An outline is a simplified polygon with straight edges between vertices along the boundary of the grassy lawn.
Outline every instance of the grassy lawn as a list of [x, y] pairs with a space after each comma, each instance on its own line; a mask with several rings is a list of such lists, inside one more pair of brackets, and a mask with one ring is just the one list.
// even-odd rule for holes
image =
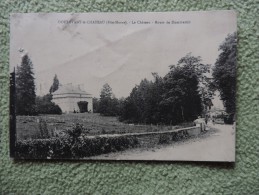
[[46, 121], [48, 130], [51, 132], [54, 132], [58, 134], [72, 128], [73, 124], [78, 123], [82, 124], [85, 128], [85, 132], [83, 134], [91, 135], [110, 134], [116, 134], [114, 133], [120, 134], [127, 133], [144, 132], [165, 131], [182, 127], [191, 126], [191, 124], [184, 124], [180, 126], [168, 126], [146, 125], [140, 125], [126, 124], [118, 121], [117, 117], [107, 117], [101, 116], [97, 113], [92, 114], [88, 113], [70, 113], [72, 114], [54, 115], [28, 116], [17, 116], [17, 138], [20, 139], [41, 138], [40, 137], [39, 119]]

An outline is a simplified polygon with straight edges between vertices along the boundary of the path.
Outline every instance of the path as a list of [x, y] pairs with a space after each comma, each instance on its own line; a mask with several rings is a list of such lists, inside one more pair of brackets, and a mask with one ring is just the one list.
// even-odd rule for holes
[[235, 131], [231, 125], [224, 125], [216, 124], [215, 126], [211, 125], [212, 128], [205, 134], [198, 136], [200, 137], [190, 139], [182, 142], [177, 142], [171, 145], [167, 146], [161, 146], [160, 148], [146, 149], [147, 150], [140, 149], [136, 149], [122, 152], [114, 153], [93, 157], [95, 159], [102, 159], [125, 160], [178, 160], [201, 161], [235, 161]]

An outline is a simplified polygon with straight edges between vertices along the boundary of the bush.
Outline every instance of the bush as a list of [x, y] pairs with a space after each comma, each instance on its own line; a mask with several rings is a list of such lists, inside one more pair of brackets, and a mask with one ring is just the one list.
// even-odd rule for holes
[[69, 136], [64, 136], [62, 137], [53, 138], [47, 139], [42, 139], [28, 140], [18, 141], [16, 144], [16, 157], [23, 159], [50, 159], [48, 158], [58, 159], [83, 158], [112, 152], [121, 151], [126, 149], [135, 147], [138, 143], [137, 137], [131, 136], [127, 136], [105, 137], [99, 137], [97, 136], [93, 138], [83, 137], [81, 136], [74, 140]]
[[47, 126], [47, 122], [41, 118], [39, 120], [40, 137], [41, 138], [50, 138], [50, 134]]
[[52, 102], [51, 103], [52, 97], [53, 96], [49, 94], [42, 97], [39, 97], [39, 95], [36, 99], [36, 110], [37, 114], [62, 114], [62, 111], [59, 106]]
[[93, 113], [99, 113], [99, 99], [98, 99], [94, 97], [93, 100]]
[[173, 141], [177, 141], [188, 138], [189, 136], [187, 132], [188, 131], [181, 131], [179, 132], [175, 132], [171, 134], [172, 139]]
[[77, 123], [73, 125], [72, 130], [68, 130], [67, 132], [70, 137], [74, 139], [77, 139], [81, 134], [84, 129], [84, 126], [82, 125], [83, 124]]
[[161, 134], [160, 133], [159, 138], [158, 144], [169, 144], [170, 140], [170, 136], [167, 134]]

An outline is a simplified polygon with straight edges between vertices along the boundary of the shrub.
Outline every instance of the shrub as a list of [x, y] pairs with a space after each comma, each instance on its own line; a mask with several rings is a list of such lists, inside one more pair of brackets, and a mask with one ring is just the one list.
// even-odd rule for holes
[[51, 138], [49, 139], [42, 139], [28, 140], [18, 141], [16, 144], [16, 157], [24, 159], [40, 159], [57, 158], [62, 159], [77, 158], [81, 158], [113, 152], [119, 151], [134, 147], [139, 143], [136, 137], [130, 136], [103, 137], [97, 136], [93, 138], [83, 137], [77, 137], [74, 141], [72, 137], [67, 135], [67, 136]]
[[50, 94], [48, 94], [42, 97], [38, 96], [37, 98], [36, 96], [36, 106], [37, 114], [62, 114], [62, 111], [59, 106], [52, 102], [51, 103], [52, 97], [52, 95]]
[[77, 123], [73, 125], [72, 129], [67, 131], [68, 135], [72, 137], [73, 139], [77, 139], [81, 134], [84, 129], [84, 128], [83, 124]]
[[39, 120], [40, 137], [41, 138], [50, 138], [49, 132], [46, 121], [41, 118]]
[[167, 134], [161, 134], [159, 135], [159, 139], [158, 143], [161, 144], [168, 144], [170, 141], [170, 136]]
[[178, 141], [189, 137], [188, 133], [186, 132], [188, 131], [179, 131], [181, 132], [176, 132], [172, 133], [172, 140], [174, 141]]
[[48, 153], [50, 149], [51, 142], [50, 139], [36, 139], [34, 140], [28, 140], [18, 141], [16, 144], [16, 156], [19, 158], [29, 158], [33, 159], [35, 158], [44, 159], [48, 157]]

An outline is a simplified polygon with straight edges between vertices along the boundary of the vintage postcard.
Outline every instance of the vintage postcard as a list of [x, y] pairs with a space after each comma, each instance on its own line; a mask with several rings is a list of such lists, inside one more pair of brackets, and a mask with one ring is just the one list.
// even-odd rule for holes
[[10, 17], [10, 157], [17, 159], [74, 159], [180, 161], [214, 161], [235, 162], [235, 156], [236, 90], [237, 18], [235, 11], [192, 11], [194, 12], [97, 13], [13, 13]]

